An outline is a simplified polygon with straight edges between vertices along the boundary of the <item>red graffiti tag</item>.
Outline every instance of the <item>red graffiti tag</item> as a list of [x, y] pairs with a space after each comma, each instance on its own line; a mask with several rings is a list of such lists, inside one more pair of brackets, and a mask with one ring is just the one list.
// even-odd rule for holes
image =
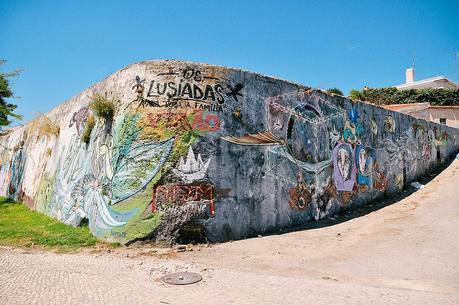
[[156, 214], [158, 206], [161, 207], [167, 205], [184, 205], [190, 202], [196, 202], [209, 204], [209, 212], [211, 217], [213, 217], [215, 212], [214, 205], [214, 195], [213, 184], [188, 185], [170, 184], [168, 185], [162, 185], [154, 188], [152, 202], [152, 212]]
[[195, 130], [203, 132], [212, 131], [217, 131], [220, 127], [220, 121], [219, 117], [215, 114], [210, 113], [199, 110], [193, 111], [194, 116], [191, 123], [189, 122], [188, 115], [186, 111], [175, 112], [173, 113], [169, 112], [155, 113], [157, 114], [149, 113], [147, 115], [151, 128], [157, 128], [162, 125], [166, 128], [174, 130], [177, 129], [182, 129], [186, 130], [188, 129]]
[[219, 117], [215, 114], [207, 113], [203, 119], [203, 115], [204, 116], [202, 111], [198, 111], [195, 115], [194, 119], [191, 125], [193, 129], [201, 131], [216, 131], [219, 129], [220, 125]]

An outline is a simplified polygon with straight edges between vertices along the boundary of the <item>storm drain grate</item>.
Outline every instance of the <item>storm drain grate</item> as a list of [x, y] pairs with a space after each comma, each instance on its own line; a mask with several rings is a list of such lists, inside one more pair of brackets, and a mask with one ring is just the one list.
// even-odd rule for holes
[[162, 277], [162, 281], [168, 284], [177, 285], [185, 285], [192, 284], [198, 282], [202, 280], [202, 276], [201, 275], [197, 273], [187, 272], [175, 272], [177, 273], [172, 273], [164, 276]]

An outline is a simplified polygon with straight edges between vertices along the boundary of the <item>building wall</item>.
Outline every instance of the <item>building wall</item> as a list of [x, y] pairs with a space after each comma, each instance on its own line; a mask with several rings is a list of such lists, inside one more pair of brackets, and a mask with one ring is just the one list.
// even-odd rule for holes
[[[203, 230], [210, 242], [241, 238], [303, 224], [335, 214], [341, 210], [363, 205], [377, 198], [399, 192], [404, 185], [426, 173], [457, 151], [459, 144], [459, 130], [418, 119], [368, 104], [352, 101], [288, 82], [244, 71], [208, 65], [174, 61], [150, 61], [130, 65], [91, 87], [49, 112], [46, 120], [36, 120], [0, 138], [2, 146], [0, 165], [0, 194], [21, 200], [31, 208], [56, 218], [70, 225], [79, 225], [85, 217], [93, 234], [104, 240], [125, 242], [147, 237], [158, 240], [172, 240], [181, 229], [191, 224]], [[82, 134], [92, 113], [88, 102], [98, 94], [117, 101], [117, 109], [113, 122], [97, 118], [88, 145], [82, 140]], [[60, 128], [58, 133], [42, 128], [48, 119]]]
[[428, 109], [429, 113], [429, 119], [433, 122], [440, 123], [440, 118], [446, 118], [446, 125], [452, 127], [459, 128], [459, 107], [431, 107]]
[[422, 119], [440, 124], [440, 119], [445, 117], [446, 121], [446, 125], [455, 128], [459, 128], [459, 106], [434, 106], [418, 107], [419, 109], [412, 107], [408, 104], [403, 104], [401, 105], [387, 105], [383, 107], [386, 109], [391, 110], [410, 115], [416, 118]]
[[426, 81], [417, 81], [412, 83], [408, 83], [396, 86], [395, 87], [400, 90], [417, 89], [433, 88], [444, 89], [455, 89], [459, 87], [455, 84], [451, 82], [446, 79], [436, 79], [438, 80]]

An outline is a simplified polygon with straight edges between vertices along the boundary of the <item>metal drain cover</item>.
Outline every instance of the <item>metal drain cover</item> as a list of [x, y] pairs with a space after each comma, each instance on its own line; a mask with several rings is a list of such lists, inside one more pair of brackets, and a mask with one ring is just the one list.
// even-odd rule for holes
[[202, 280], [202, 276], [201, 275], [197, 273], [187, 272], [176, 272], [178, 273], [173, 273], [166, 275], [162, 277], [162, 281], [168, 284], [177, 285], [185, 285], [192, 284], [198, 282]]

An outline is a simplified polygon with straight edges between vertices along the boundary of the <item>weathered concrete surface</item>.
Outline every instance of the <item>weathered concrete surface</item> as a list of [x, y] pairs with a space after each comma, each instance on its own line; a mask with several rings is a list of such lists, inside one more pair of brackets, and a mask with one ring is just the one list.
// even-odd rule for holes
[[[149, 61], [131, 65], [117, 72], [51, 111], [46, 117], [14, 130], [8, 135], [0, 138], [0, 194], [24, 201], [30, 207], [72, 225], [77, 225], [86, 218], [94, 235], [104, 240], [125, 242], [148, 237], [154, 240], [174, 241], [177, 236], [189, 234], [204, 235], [210, 242], [237, 239], [299, 225], [335, 214], [341, 210], [363, 205], [377, 198], [399, 192], [409, 182], [426, 173], [457, 151], [459, 144], [459, 130], [421, 120], [364, 103], [356, 102], [288, 82], [244, 71], [208, 65], [174, 61]], [[87, 105], [96, 94], [117, 101], [117, 110], [112, 121], [97, 119], [88, 144], [84, 143], [81, 136], [92, 113]], [[59, 127], [59, 133], [46, 132], [48, 123]]]
[[[457, 182], [459, 178], [459, 159], [451, 166], [421, 190], [401, 201], [360, 218], [315, 230], [309, 230], [215, 245], [191, 252], [179, 253], [176, 258], [162, 259], [141, 255], [152, 253], [149, 249], [122, 248], [109, 253], [62, 255], [48, 253], [22, 253], [18, 250], [0, 250], [0, 299], [2, 304], [248, 304], [410, 304], [459, 304], [459, 234], [456, 234], [459, 220], [459, 198], [457, 194]], [[191, 286], [169, 286], [157, 280], [164, 274], [185, 269], [203, 274], [203, 281]]]

